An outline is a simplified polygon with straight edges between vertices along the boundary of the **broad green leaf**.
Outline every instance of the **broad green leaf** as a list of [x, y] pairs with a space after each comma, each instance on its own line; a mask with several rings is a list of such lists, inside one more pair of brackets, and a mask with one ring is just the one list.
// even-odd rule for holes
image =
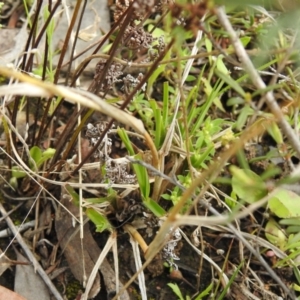
[[300, 249], [300, 233], [299, 231], [295, 234], [289, 234], [288, 236], [288, 240], [287, 244], [285, 248], [285, 250], [292, 249], [292, 248], [297, 249], [297, 248]]
[[[242, 37], [239, 39], [241, 43], [242, 43], [245, 48], [247, 44], [251, 41], [251, 37], [247, 36], [243, 36], [245, 37]], [[231, 45], [230, 45], [227, 50], [229, 52], [234, 51], [234, 47]]]
[[166, 200], [171, 200], [171, 198], [170, 194], [162, 194], [161, 197]]
[[88, 217], [96, 226], [96, 232], [102, 232], [105, 230], [111, 230], [112, 228], [112, 226], [108, 220], [104, 215], [102, 215], [94, 209], [92, 208], [87, 208], [85, 212]]
[[149, 100], [149, 102], [153, 111], [153, 112], [155, 119], [155, 144], [156, 148], [160, 148], [164, 140], [166, 127], [164, 126], [162, 116], [162, 112], [160, 108], [158, 106], [156, 101], [154, 100]]
[[240, 40], [244, 47], [246, 47], [251, 40], [251, 37], [247, 36], [243, 36], [245, 37], [241, 37]]
[[283, 219], [278, 222], [282, 225], [285, 225], [300, 226], [300, 218], [286, 218], [288, 219]]
[[18, 188], [18, 181], [16, 177], [12, 177], [9, 179], [9, 183], [11, 187], [13, 190], [17, 190]]
[[177, 284], [170, 283], [166, 284], [169, 286], [179, 299], [180, 300], [184, 300], [184, 298], [180, 290], [180, 289]]
[[208, 155], [212, 154], [213, 149], [214, 151], [214, 146], [213, 144], [209, 146], [208, 146], [206, 150], [205, 150], [203, 154], [197, 154], [197, 153], [191, 156], [191, 162], [193, 167], [198, 168], [202, 167], [204, 162], [211, 156]]
[[221, 69], [217, 68], [215, 70], [216, 75], [229, 85], [229, 86], [242, 96], [244, 98], [246, 94], [242, 87], [229, 75], [228, 71], [225, 72], [220, 70]]
[[108, 194], [108, 195], [104, 197], [94, 198], [86, 198], [85, 201], [87, 201], [87, 202], [96, 204], [99, 203], [109, 202], [111, 203], [116, 200], [117, 196], [117, 192], [115, 191], [112, 192]]
[[56, 151], [56, 149], [52, 148], [48, 148], [43, 152], [43, 156], [50, 158], [53, 157]]
[[166, 211], [156, 202], [150, 198], [149, 197], [147, 201], [144, 201], [144, 205], [157, 217], [161, 217], [165, 215], [166, 215]]
[[197, 78], [196, 77], [192, 75], [188, 75], [185, 81], [188, 82], [195, 81]]
[[237, 96], [238, 97], [233, 97], [227, 100], [226, 105], [229, 106], [240, 105], [244, 105], [245, 103], [245, 99], [242, 98]]
[[273, 122], [267, 127], [267, 130], [268, 132], [277, 143], [277, 144], [281, 144], [283, 143], [283, 139], [281, 131], [278, 126], [277, 123]]
[[240, 131], [244, 126], [246, 122], [249, 118], [248, 117], [253, 114], [253, 109], [249, 106], [251, 105], [245, 105], [242, 109], [235, 124], [236, 129]]
[[39, 147], [35, 146], [31, 148], [30, 151], [30, 155], [33, 160], [37, 163], [40, 159], [41, 161], [42, 155], [42, 151]]
[[166, 68], [164, 67], [166, 66], [162, 65], [157, 68], [156, 69], [151, 75], [148, 80], [147, 88], [147, 92], [145, 93], [150, 94], [152, 93], [150, 92], [160, 74], [164, 72]]
[[158, 27], [153, 25], [154, 24], [149, 24], [148, 27], [148, 31], [151, 32], [152, 32], [152, 36], [156, 38], [159, 38], [163, 36], [166, 40], [167, 41], [171, 40], [170, 39], [168, 36], [170, 35], [165, 31]]
[[126, 132], [123, 128], [118, 128], [117, 131], [120, 137], [124, 143], [126, 148], [130, 155], [134, 155], [135, 153], [130, 140], [129, 139], [129, 138]]
[[300, 292], [300, 286], [295, 283], [292, 283], [292, 286], [291, 286], [295, 291]]
[[211, 291], [213, 287], [213, 283], [212, 282], [209, 286], [196, 297], [195, 300], [200, 300], [211, 293], [209, 292]]
[[45, 150], [42, 154], [42, 155], [41, 159], [36, 162], [37, 163], [37, 167], [39, 167], [45, 162], [53, 157], [56, 151], [56, 150], [52, 148], [49, 148]]
[[73, 187], [68, 184], [67, 185], [66, 183], [65, 188], [72, 198], [74, 200], [74, 204], [78, 206], [79, 206], [80, 201], [79, 200], [79, 196], [77, 192], [73, 189]]
[[18, 166], [13, 166], [12, 169], [12, 177], [14, 177], [18, 179], [19, 178], [24, 178], [26, 176], [26, 172]]
[[289, 226], [286, 228], [286, 232], [289, 234], [294, 233], [299, 233], [300, 231], [300, 226], [292, 225], [293, 226]]
[[243, 200], [248, 203], [253, 203], [257, 201], [266, 196], [268, 192], [265, 184], [263, 180], [257, 174], [252, 171], [248, 169], [240, 169], [235, 166], [230, 166], [230, 170], [233, 175], [232, 180], [232, 187], [237, 196]]
[[283, 249], [287, 242], [287, 238], [285, 234], [282, 230], [280, 226], [275, 220], [271, 218], [266, 225], [265, 230], [265, 235], [268, 241], [277, 246], [281, 249]]
[[[137, 164], [133, 164], [133, 168], [135, 172], [143, 200], [144, 201], [145, 201], [149, 198], [150, 190], [150, 186], [149, 177], [146, 168], [142, 166]], [[134, 151], [131, 143], [127, 134], [124, 129], [118, 128], [118, 133], [120, 137], [124, 143], [130, 155], [134, 155]], [[135, 154], [135, 159], [140, 159], [141, 161], [141, 155], [137, 154], [136, 156]]]
[[238, 202], [237, 201], [237, 196], [235, 192], [233, 190], [230, 195], [230, 197], [225, 197], [225, 203], [232, 209], [236, 206]]
[[295, 218], [299, 217], [300, 219], [300, 196], [293, 192], [288, 190], [282, 189], [278, 189], [276, 195], [270, 199], [269, 200], [269, 207], [272, 212], [277, 216], [281, 218]]
[[223, 55], [219, 55], [217, 58], [216, 65], [216, 67], [215, 71], [219, 71], [221, 73], [226, 76], [230, 76], [229, 73], [230, 73], [223, 61], [223, 57], [224, 57]]
[[85, 201], [93, 204], [100, 204], [110, 200], [107, 199], [109, 198], [103, 197], [99, 198], [89, 198], [85, 199]]

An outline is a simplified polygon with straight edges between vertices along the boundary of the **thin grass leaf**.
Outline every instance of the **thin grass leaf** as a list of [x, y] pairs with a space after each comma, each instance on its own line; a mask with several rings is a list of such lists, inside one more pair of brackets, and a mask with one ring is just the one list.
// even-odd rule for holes
[[87, 208], [85, 212], [88, 218], [95, 224], [96, 228], [96, 232], [102, 232], [106, 230], [112, 230], [113, 227], [105, 216], [99, 213], [99, 212], [92, 208]]
[[170, 283], [166, 284], [169, 286], [179, 299], [180, 300], [185, 300], [180, 290], [180, 289], [177, 284]]
[[68, 184], [67, 185], [66, 183], [65, 188], [70, 195], [74, 201], [75, 205], [79, 206], [80, 201], [78, 193]]
[[[148, 199], [149, 198], [150, 190], [150, 184], [148, 174], [146, 168], [142, 166], [137, 164], [133, 164], [133, 168], [135, 172], [142, 196], [144, 201]], [[118, 128], [117, 132], [125, 145], [126, 148], [130, 154], [131, 155], [135, 157], [135, 159], [142, 159], [141, 155], [139, 154], [134, 156], [134, 151], [131, 143], [127, 134], [124, 129]]]
[[154, 136], [155, 144], [156, 148], [160, 148], [163, 142], [165, 136], [165, 132], [166, 128], [163, 123], [162, 111], [158, 107], [157, 102], [153, 100], [150, 100], [149, 102], [154, 114], [155, 122], [155, 138]]
[[209, 286], [196, 297], [195, 300], [200, 300], [204, 298], [205, 296], [209, 295], [213, 287], [213, 283], [212, 282]]
[[215, 70], [215, 74], [226, 83], [239, 94], [240, 94], [244, 99], [246, 94], [242, 87], [233, 79], [232, 78], [230, 75], [223, 72], [216, 68]]
[[148, 198], [145, 202], [144, 200], [144, 205], [157, 217], [162, 217], [166, 215], [166, 211], [156, 202], [150, 198]]
[[169, 85], [168, 81], [167, 81], [163, 83], [163, 101], [162, 118], [162, 122], [165, 129], [168, 126], [169, 122], [168, 123], [169, 113]]
[[207, 113], [210, 107], [215, 100], [216, 100], [217, 96], [223, 85], [223, 84], [220, 80], [216, 83], [214, 87], [212, 88], [209, 83], [206, 79], [202, 78], [202, 80], [205, 86], [205, 92], [207, 96], [207, 100], [206, 100], [204, 105], [201, 108], [201, 112], [197, 120], [194, 125], [191, 129], [191, 131], [190, 135], [194, 135], [198, 129], [203, 123], [207, 116]]
[[225, 296], [228, 290], [234, 281], [238, 274], [241, 268], [244, 264], [244, 262], [241, 262], [234, 272], [232, 276], [230, 277], [229, 281], [218, 298], [218, 300], [220, 300], [224, 299]]

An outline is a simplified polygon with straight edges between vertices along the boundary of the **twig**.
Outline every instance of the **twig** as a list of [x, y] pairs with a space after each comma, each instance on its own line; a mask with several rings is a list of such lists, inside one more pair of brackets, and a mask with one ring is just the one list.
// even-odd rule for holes
[[23, 205], [23, 203], [19, 203], [19, 204], [12, 208], [7, 214], [8, 215], [4, 215], [0, 218], [0, 222], [1, 222], [8, 216], [18, 209], [19, 207]]
[[[63, 300], [62, 296], [59, 293], [56, 288], [35, 257], [27, 245], [24, 241], [18, 230], [13, 223], [9, 216], [6, 216], [6, 221], [11, 231], [12, 231], [16, 238], [18, 242], [26, 254], [28, 258], [33, 265], [35, 269], [36, 269], [38, 273], [44, 281], [53, 295], [57, 300]], [[0, 211], [2, 215], [7, 215], [7, 213], [5, 209], [1, 203], [0, 204]]]
[[[16, 229], [19, 231], [17, 232], [22, 232], [30, 228], [34, 227], [35, 223], [35, 220], [29, 222], [19, 225], [21, 226], [16, 226]], [[13, 233], [10, 228], [6, 228], [8, 229], [1, 230], [0, 233], [0, 238], [5, 238], [13, 235]]]

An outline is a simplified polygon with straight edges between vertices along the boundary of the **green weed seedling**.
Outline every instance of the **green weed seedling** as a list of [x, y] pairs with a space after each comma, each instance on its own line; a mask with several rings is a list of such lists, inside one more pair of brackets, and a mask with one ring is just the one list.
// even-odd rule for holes
[[[103, 198], [90, 198], [84, 199], [84, 211], [89, 219], [93, 222], [96, 227], [96, 232], [102, 232], [106, 230], [112, 231], [113, 227], [107, 218], [105, 214], [105, 209], [109, 205], [115, 206], [114, 204], [116, 200], [117, 196], [116, 192], [110, 188], [108, 191], [107, 196]], [[79, 206], [80, 201], [79, 200], [79, 195], [70, 185], [66, 185], [65, 187], [67, 191], [73, 199], [75, 205]]]
[[[148, 130], [154, 138], [155, 145], [158, 150], [161, 147], [165, 137], [168, 127], [170, 123], [170, 111], [172, 100], [170, 99], [170, 95], [173, 91], [168, 82], [163, 82], [163, 95], [162, 108], [158, 104], [156, 100], [150, 99], [149, 101], [144, 99], [145, 95], [142, 93], [136, 95], [133, 99], [128, 109], [131, 111], [137, 112]], [[155, 122], [152, 121], [154, 117]]]
[[[177, 206], [176, 205], [180, 200], [183, 192], [181, 191], [183, 190], [178, 187], [180, 186], [175, 186], [173, 190], [172, 190], [170, 194], [164, 194], [163, 193], [162, 198], [172, 201], [173, 206]], [[187, 188], [190, 186], [191, 182], [191, 177], [188, 173], [186, 176], [180, 175], [178, 175], [178, 179], [180, 184], [184, 187]], [[183, 214], [186, 213], [192, 203], [192, 200], [188, 200], [182, 208], [180, 212], [181, 213]]]
[[267, 195], [268, 191], [265, 183], [263, 179], [258, 175], [254, 172], [249, 169], [240, 169], [235, 166], [230, 166], [230, 170], [232, 174], [232, 188], [234, 193], [241, 199], [247, 203], [253, 203], [261, 199]]
[[[266, 238], [273, 244], [279, 247], [283, 251], [288, 253], [288, 257], [284, 260], [279, 261], [280, 266], [287, 261], [293, 260], [300, 255], [300, 235], [299, 231], [300, 227], [300, 196], [293, 192], [289, 190], [278, 188], [275, 195], [269, 199], [268, 204], [269, 209], [272, 214], [279, 218], [280, 218], [279, 222], [275, 221], [275, 219], [271, 218], [266, 225], [265, 229], [266, 231]], [[300, 264], [296, 262], [296, 266]]]
[[171, 288], [174, 293], [178, 298], [180, 300], [189, 300], [192, 299], [188, 296], [185, 297], [187, 298], [184, 298], [178, 285], [173, 283], [168, 283], [167, 285]]
[[[31, 170], [35, 172], [39, 172], [40, 169], [44, 163], [51, 159], [54, 155], [56, 150], [52, 148], [49, 148], [43, 151], [39, 148], [39, 147], [35, 146], [30, 149], [29, 154], [30, 154], [29, 161], [29, 166]], [[13, 166], [12, 169], [12, 178], [10, 179], [12, 182], [16, 182], [16, 179], [22, 178], [26, 177], [27, 173], [27, 172], [23, 170], [24, 169], [19, 166]]]
[[150, 106], [150, 105], [149, 101], [145, 99], [145, 94], [143, 93], [137, 93], [134, 97], [129, 106], [129, 110], [133, 112], [138, 112], [139, 115], [145, 125], [148, 129], [149, 131], [154, 129], [153, 128], [153, 121], [152, 123], [153, 112]]
[[[166, 284], [171, 288], [174, 293], [178, 298], [180, 300], [191, 300], [192, 298], [188, 295], [186, 295], [186, 297], [183, 296], [179, 286], [177, 284], [171, 283]], [[212, 283], [208, 286], [207, 286], [205, 290], [204, 290], [195, 297], [195, 298], [193, 297], [194, 300], [199, 300], [204, 299], [209, 295], [211, 294], [211, 291], [213, 287], [213, 283]]]

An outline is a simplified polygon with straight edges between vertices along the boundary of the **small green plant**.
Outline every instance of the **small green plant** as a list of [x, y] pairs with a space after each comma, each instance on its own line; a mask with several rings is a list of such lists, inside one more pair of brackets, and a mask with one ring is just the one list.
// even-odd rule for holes
[[188, 300], [192, 299], [188, 296], [187, 295], [185, 299], [180, 290], [180, 289], [177, 284], [169, 283], [168, 284], [168, 285], [172, 290], [176, 296], [177, 296], [179, 300]]
[[198, 300], [205, 299], [211, 292], [213, 287], [213, 283], [207, 286], [207, 288], [197, 295], [195, 297], [191, 298], [191, 297], [187, 295], [186, 297], [183, 296], [181, 291], [178, 285], [173, 283], [168, 283], [168, 285], [172, 290], [176, 296], [177, 296], [179, 300], [189, 300], [193, 299]]
[[[162, 197], [163, 198], [172, 202], [173, 206], [174, 206], [178, 203], [181, 198], [183, 191], [179, 186], [175, 186], [173, 190], [169, 193], [171, 194], [163, 194]], [[189, 174], [185, 176], [181, 175], [178, 175], [179, 182], [182, 187], [187, 188], [190, 186], [191, 182], [191, 178]], [[180, 213], [185, 214], [190, 207], [192, 203], [191, 199], [189, 202], [188, 200], [182, 208]]]
[[[35, 146], [30, 149], [29, 154], [30, 154], [29, 161], [29, 166], [32, 171], [36, 172], [40, 172], [43, 165], [45, 163], [53, 157], [55, 153], [55, 149], [51, 148], [49, 148], [43, 151], [43, 150], [36, 146]], [[27, 172], [23, 170], [24, 169], [18, 166], [13, 166], [12, 169], [12, 179], [15, 183], [15, 179], [23, 178], [27, 176]]]
[[[85, 213], [89, 219], [93, 222], [96, 227], [96, 232], [102, 232], [106, 230], [112, 231], [113, 227], [109, 221], [106, 216], [108, 206], [116, 207], [117, 195], [114, 190], [110, 188], [107, 192], [107, 196], [102, 198], [101, 197], [97, 198], [85, 198], [83, 202], [83, 208]], [[79, 207], [80, 203], [79, 199], [79, 195], [70, 185], [66, 185], [65, 187], [67, 191], [72, 198], [75, 205]]]

